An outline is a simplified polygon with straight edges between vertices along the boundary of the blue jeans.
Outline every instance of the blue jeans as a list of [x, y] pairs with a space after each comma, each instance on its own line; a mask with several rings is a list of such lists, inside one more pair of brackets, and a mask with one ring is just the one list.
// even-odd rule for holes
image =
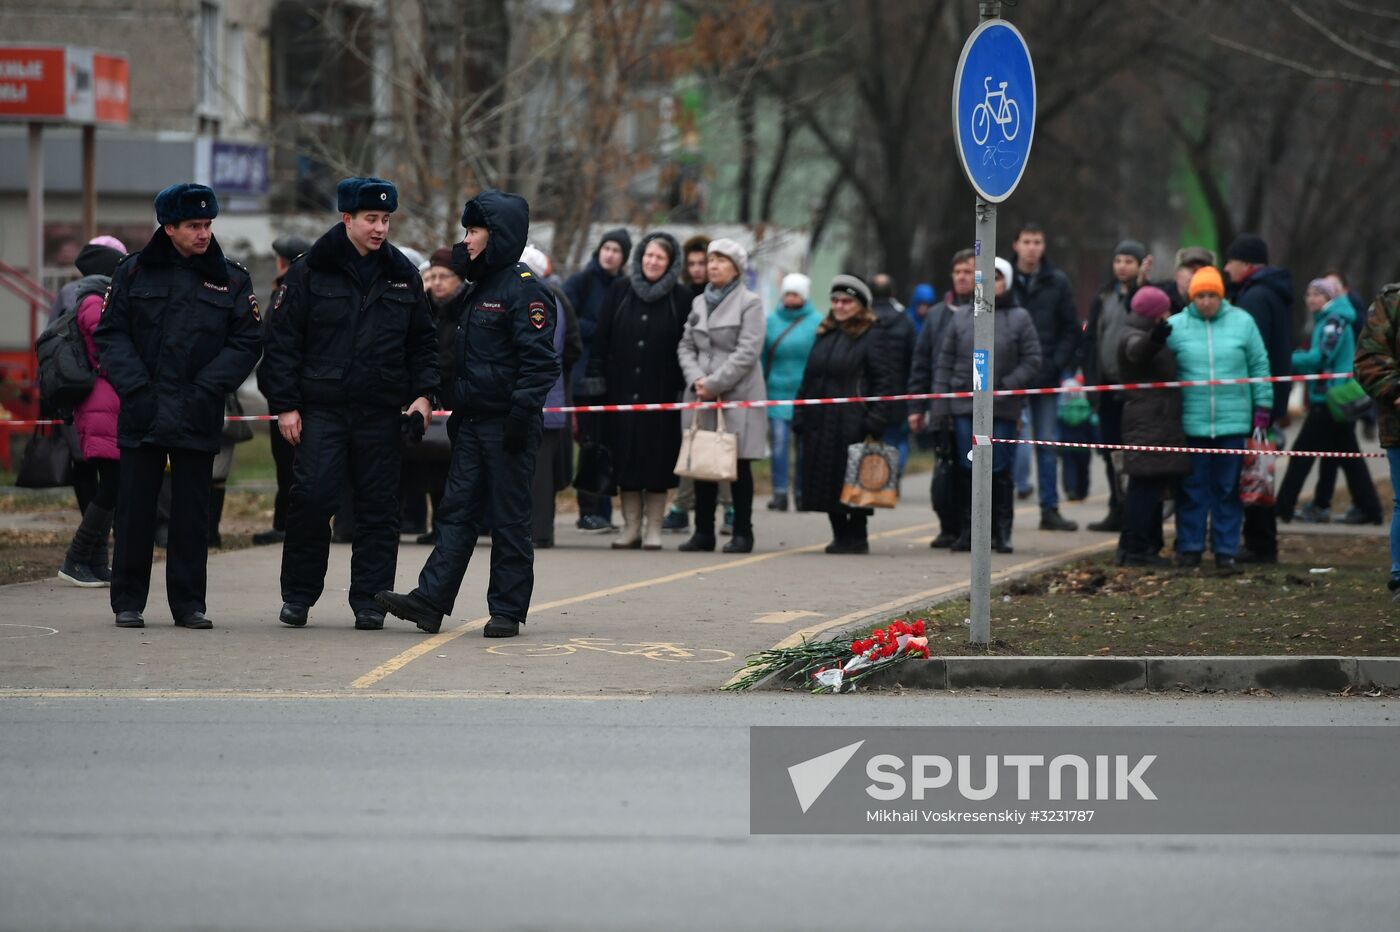
[[1390, 530], [1391, 578], [1400, 578], [1400, 448], [1386, 448], [1390, 473], [1391, 484], [1395, 499]]
[[[1068, 498], [1082, 500], [1089, 495], [1093, 451], [1088, 449], [1070, 448], [1062, 448], [1060, 454], [1062, 461], [1064, 490]], [[1060, 423], [1059, 428], [1060, 439], [1067, 442], [1090, 443], [1094, 442], [1094, 430], [1091, 422], [1087, 422], [1073, 427]]]
[[[973, 466], [967, 455], [972, 447], [972, 417], [968, 415], [954, 417], [955, 436], [957, 449], [956, 459], [962, 468], [970, 472]], [[1017, 450], [1020, 445], [1014, 444], [993, 444], [993, 461], [992, 472], [997, 473], [1013, 469]], [[994, 419], [992, 437], [1004, 439], [1015, 439], [1018, 434], [1018, 422], [1014, 420]]]
[[907, 423], [887, 427], [882, 440], [887, 444], [897, 448], [899, 455], [899, 462], [898, 475], [902, 477], [907, 462], [909, 451], [909, 428]]
[[[1017, 491], [1028, 495], [1033, 488], [1031, 476], [1033, 449], [1031, 445], [1016, 445], [1015, 450], [1015, 473], [1014, 480]], [[1031, 427], [1028, 410], [1023, 408], [1019, 421], [1020, 429], [1022, 434], [1029, 436]]]
[[[792, 421], [769, 416], [771, 457], [771, 467], [773, 491], [775, 495], [786, 494], [789, 486], [790, 466], [794, 457], [800, 462], [801, 439], [792, 432]], [[801, 473], [799, 469], [793, 481], [793, 487], [796, 495], [800, 500], [801, 488]]]
[[[1191, 455], [1192, 471], [1181, 483], [1176, 512], [1176, 551], [1180, 554], [1204, 552], [1207, 524], [1209, 519], [1212, 552], [1217, 556], [1237, 556], [1245, 511], [1236, 491], [1243, 461], [1241, 456], [1199, 453]], [[1246, 438], [1242, 436], [1215, 438], [1187, 437], [1187, 446], [1240, 450], [1246, 447]]]
[[[1057, 467], [1058, 455], [1056, 447], [1024, 445], [1034, 451], [1040, 508], [1057, 508], [1059, 503]], [[1031, 422], [1031, 437], [1037, 440], [1052, 441], [1059, 440], [1058, 397], [1054, 395], [1033, 395], [1026, 400]]]

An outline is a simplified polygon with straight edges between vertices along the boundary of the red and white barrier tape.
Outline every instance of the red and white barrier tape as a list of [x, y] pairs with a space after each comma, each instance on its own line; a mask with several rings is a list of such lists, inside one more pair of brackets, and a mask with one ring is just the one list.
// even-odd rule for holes
[[[543, 408], [544, 413], [647, 413], [710, 409], [757, 409], [787, 406], [819, 406], [856, 403], [945, 400], [974, 398], [974, 391], [957, 392], [772, 400], [706, 401], [558, 406]], [[1291, 383], [1350, 378], [1351, 372], [1211, 380], [1117, 383], [1108, 385], [996, 390], [990, 393], [994, 397], [1006, 397], [1122, 391], [1172, 389], [1275, 383]], [[0, 421], [12, 427], [48, 426], [62, 424], [61, 420], [37, 419]], [[226, 416], [226, 421], [258, 422], [276, 420], [272, 415]], [[448, 416], [450, 411], [435, 411], [434, 416]]]
[[[1281, 449], [1274, 451], [1262, 451], [1250, 449], [1183, 447], [1106, 443], [1100, 442], [1076, 442], [1041, 440], [1018, 438], [991, 438], [975, 434], [973, 446], [989, 446], [994, 443], [1019, 444], [1086, 449], [1092, 449], [1170, 453], [1194, 453], [1224, 455], [1288, 456], [1345, 459], [1385, 458], [1388, 454], [1381, 452], [1324, 452]], [[971, 459], [971, 450], [967, 456]]]

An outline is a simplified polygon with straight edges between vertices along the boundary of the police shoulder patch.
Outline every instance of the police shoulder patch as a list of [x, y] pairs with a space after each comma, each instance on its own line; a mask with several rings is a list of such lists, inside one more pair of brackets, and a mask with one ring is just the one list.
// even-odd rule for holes
[[105, 313], [108, 307], [112, 290], [112, 286], [109, 284], [104, 294], [101, 309], [101, 313]]
[[278, 288], [275, 294], [271, 308], [273, 312], [277, 311], [281, 306], [284, 300], [287, 289], [286, 284], [282, 284]]
[[528, 318], [533, 326], [538, 330], [542, 330], [547, 321], [546, 309], [543, 302], [532, 302], [529, 306]]
[[261, 322], [260, 308], [255, 294], [251, 292], [248, 295], [248, 299], [251, 309], [252, 318], [257, 322]]

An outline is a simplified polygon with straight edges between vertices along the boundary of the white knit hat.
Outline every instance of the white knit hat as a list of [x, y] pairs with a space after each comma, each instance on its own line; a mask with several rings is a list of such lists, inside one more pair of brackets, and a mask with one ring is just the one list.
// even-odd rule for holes
[[719, 254], [731, 260], [741, 274], [746, 270], [748, 255], [746, 249], [736, 241], [728, 238], [720, 238], [711, 241], [708, 247], [708, 254]]
[[1002, 275], [1008, 289], [1014, 285], [1014, 274], [1012, 264], [1007, 260], [1000, 257], [995, 257], [995, 270]]
[[791, 273], [784, 277], [781, 286], [781, 293], [786, 294], [790, 293], [798, 295], [804, 302], [809, 300], [811, 281], [808, 276], [798, 273]]
[[536, 277], [543, 279], [548, 277], [550, 270], [550, 261], [547, 255], [532, 243], [524, 248], [520, 260], [529, 267]]

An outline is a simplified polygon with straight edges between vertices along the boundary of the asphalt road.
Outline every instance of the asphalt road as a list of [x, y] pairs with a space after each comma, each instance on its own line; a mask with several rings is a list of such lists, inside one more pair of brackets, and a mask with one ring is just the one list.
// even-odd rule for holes
[[751, 837], [748, 833], [748, 726], [758, 724], [1388, 724], [1400, 713], [1396, 701], [1180, 697], [671, 695], [580, 700], [435, 698], [115, 699], [75, 694], [67, 698], [0, 698], [0, 930], [374, 929], [877, 929], [950, 928], [1025, 930], [1392, 928], [1400, 905], [1400, 841], [1392, 837]]

